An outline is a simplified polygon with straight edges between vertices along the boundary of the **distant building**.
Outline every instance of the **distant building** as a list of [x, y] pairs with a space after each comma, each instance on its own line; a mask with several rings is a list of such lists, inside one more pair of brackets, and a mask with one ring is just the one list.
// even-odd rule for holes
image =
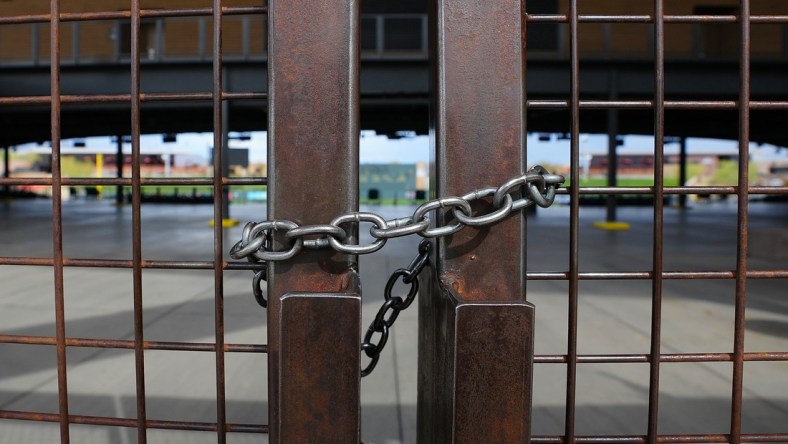
[[[140, 170], [142, 176], [169, 176], [171, 169], [177, 169], [182, 173], [187, 172], [194, 173], [198, 171], [203, 174], [205, 167], [199, 166], [186, 159], [194, 157], [192, 153], [187, 150], [178, 150], [174, 149], [166, 150], [144, 148], [140, 154]], [[83, 148], [61, 147], [61, 159], [73, 158], [77, 162], [92, 165], [95, 169], [96, 177], [115, 177], [117, 173], [117, 157], [115, 148]], [[34, 166], [36, 172], [51, 173], [51, 147], [39, 147], [26, 150], [26, 152], [38, 154], [38, 160]], [[122, 164], [124, 177], [130, 177], [132, 162], [130, 148], [124, 148]], [[20, 177], [27, 173], [21, 172]]]
[[[619, 176], [643, 177], [648, 176], [653, 176], [654, 170], [654, 156], [652, 152], [648, 154], [618, 154], [617, 170]], [[726, 160], [738, 161], [738, 155], [725, 152], [726, 153], [709, 153], [691, 154], [687, 156], [687, 164], [700, 164], [715, 169], [719, 162]], [[591, 176], [602, 176], [607, 174], [609, 164], [607, 154], [592, 154], [589, 164], [588, 174]], [[666, 154], [664, 158], [666, 171], [677, 169], [679, 162], [679, 156], [676, 154]]]
[[[379, 199], [388, 200], [412, 200], [416, 198], [416, 191], [420, 190], [424, 191], [428, 185], [423, 176], [426, 170], [425, 164], [361, 164], [359, 173], [360, 193], [361, 198], [375, 200]], [[422, 174], [418, 174], [420, 169]]]

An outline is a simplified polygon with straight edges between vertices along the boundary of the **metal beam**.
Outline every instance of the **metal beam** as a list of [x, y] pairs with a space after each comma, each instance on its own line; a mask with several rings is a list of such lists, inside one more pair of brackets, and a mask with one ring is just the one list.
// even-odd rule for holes
[[[667, 60], [666, 97], [710, 101], [728, 101], [715, 108], [685, 102], [680, 108], [666, 104], [666, 126], [673, 136], [718, 138], [733, 140], [737, 138], [737, 116], [732, 107], [737, 99], [738, 67], [737, 63]], [[211, 66], [208, 62], [145, 64], [142, 131], [147, 134], [182, 132], [208, 132], [212, 130], [210, 91], [212, 87]], [[362, 128], [389, 132], [408, 129], [427, 134], [428, 82], [427, 60], [422, 59], [404, 60], [362, 60], [361, 83]], [[93, 102], [71, 103], [67, 97], [62, 110], [63, 138], [105, 136], [128, 131], [129, 100], [113, 100], [112, 95], [128, 94], [128, 67], [107, 65], [66, 66], [62, 73], [63, 90], [75, 94], [100, 94]], [[43, 68], [16, 68], [4, 66], [0, 73], [0, 145], [15, 145], [49, 140], [49, 71]], [[751, 140], [788, 147], [788, 137], [781, 128], [788, 115], [788, 82], [784, 82], [785, 63], [754, 60], [751, 64], [754, 78], [759, 79], [751, 87], [755, 107], [761, 102], [751, 123]], [[583, 60], [580, 74], [585, 100], [606, 101], [608, 97], [608, 70], [619, 71], [619, 95], [622, 102], [653, 96], [653, 61], [623, 60]], [[231, 110], [243, 110], [233, 113], [233, 129], [239, 131], [265, 130], [266, 61], [251, 61], [243, 63], [224, 62], [233, 91], [256, 92], [258, 99], [231, 100]], [[528, 62], [529, 101], [567, 96], [568, 75], [565, 62], [533, 57]], [[528, 129], [535, 132], [566, 132], [566, 105], [528, 108]], [[622, 134], [653, 134], [648, 104], [620, 113], [619, 125]], [[583, 132], [605, 134], [607, 111], [599, 104], [596, 109], [583, 108]], [[155, 93], [184, 94], [202, 91], [203, 99], [155, 100]], [[25, 96], [33, 100], [23, 104], [8, 104], [3, 97]], [[698, 112], [695, 107], [709, 111]]]
[[[359, 84], [358, 38], [359, 0], [329, 0], [318, 2], [300, 0], [271, 2], [269, 6], [269, 86], [268, 119], [269, 203], [267, 219], [290, 220], [300, 224], [326, 224], [339, 214], [357, 210], [358, 192]], [[359, 293], [354, 276], [355, 258], [329, 250], [314, 250], [283, 263], [270, 263], [268, 286], [269, 427], [271, 443], [359, 442], [360, 418], [360, 298], [346, 296]], [[311, 347], [308, 354], [294, 344], [316, 337], [334, 338], [331, 347]], [[289, 242], [276, 232], [273, 240], [277, 249], [288, 248]], [[311, 320], [308, 326], [294, 313], [301, 312]], [[335, 331], [344, 331], [342, 339], [336, 339]], [[319, 377], [310, 371], [320, 367]]]
[[[518, 215], [495, 225], [479, 229], [468, 227], [451, 236], [438, 239], [436, 253], [437, 281], [428, 276], [422, 287], [427, 289], [420, 297], [418, 439], [419, 443], [500, 442], [528, 442], [530, 434], [530, 362], [527, 343], [532, 334], [533, 306], [525, 302], [523, 257], [524, 219]], [[523, 52], [523, 3], [519, 0], [480, 2], [473, 0], [433, 0], [434, 19], [431, 75], [434, 105], [431, 117], [431, 128], [436, 186], [433, 197], [460, 196], [473, 190], [498, 185], [525, 170], [525, 78]], [[493, 355], [496, 343], [511, 345], [510, 352]], [[490, 211], [491, 203], [477, 201], [474, 210]], [[443, 212], [435, 217], [441, 225], [452, 214]], [[505, 329], [518, 324], [517, 333]]]

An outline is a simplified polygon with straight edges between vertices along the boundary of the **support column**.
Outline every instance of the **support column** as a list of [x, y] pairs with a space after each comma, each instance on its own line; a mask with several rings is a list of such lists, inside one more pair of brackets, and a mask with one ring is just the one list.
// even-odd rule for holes
[[[534, 306], [525, 302], [524, 263], [524, 215], [518, 214], [495, 225], [481, 228], [467, 227], [451, 236], [438, 239], [433, 263], [437, 268], [437, 282], [430, 273], [422, 273], [422, 292], [420, 296], [418, 443], [524, 443], [530, 440], [532, 347]], [[431, 197], [461, 196], [475, 189], [496, 186], [525, 171], [525, 75], [523, 51], [524, 22], [524, 1], [433, 0], [431, 66], [433, 104], [431, 118], [432, 167], [437, 186]], [[475, 209], [487, 212], [493, 207], [489, 201], [477, 202]], [[445, 223], [452, 213], [438, 210], [437, 219]]]
[[[358, 211], [359, 83], [359, 0], [273, 0], [269, 2], [268, 133], [269, 189], [268, 220], [289, 220], [301, 225], [326, 224], [342, 213]], [[269, 426], [271, 443], [358, 443], [360, 439], [360, 382], [361, 302], [358, 282], [354, 272], [356, 258], [327, 249], [301, 251], [298, 256], [285, 262], [271, 262], [268, 269], [268, 328]], [[274, 246], [278, 250], [290, 247], [281, 230], [275, 233]]]
[[[607, 187], [613, 187], [617, 186], [618, 171], [618, 149], [620, 132], [619, 123], [619, 110], [614, 108], [607, 109], [607, 130], [608, 146], [607, 159], [608, 163], [607, 176]], [[595, 222], [594, 226], [599, 229], [606, 230], [626, 230], [630, 228], [629, 224], [625, 222], [619, 222], [617, 219], [617, 196], [609, 193], [606, 197], [606, 218], [604, 222]], [[608, 74], [608, 80], [609, 100], [614, 101], [618, 99], [619, 79], [618, 71], [611, 69]]]
[[[223, 177], [230, 177], [230, 171], [229, 133], [229, 124], [230, 120], [229, 116], [230, 110], [230, 102], [226, 100], [222, 102], [222, 135], [221, 139], [222, 143], [221, 147], [223, 160], [221, 169]], [[223, 198], [222, 201], [223, 226], [234, 226], [238, 224], [238, 221], [231, 218], [230, 211], [230, 187], [226, 185], [222, 187]], [[225, 88], [228, 88], [226, 77], [224, 74]]]
[[[615, 109], [608, 109], [607, 116], [608, 123], [607, 127], [608, 137], [608, 152], [607, 157], [608, 161], [607, 182], [607, 187], [615, 187], [617, 184], [618, 162], [618, 153], [617, 155], [619, 126], [618, 117], [619, 111]], [[613, 223], [617, 221], [617, 208], [616, 195], [606, 195], [606, 223]]]
[[[116, 178], [123, 178], [123, 167], [124, 163], [123, 144], [123, 139], [122, 135], [118, 135], [116, 142], [116, 160], [115, 164], [116, 168]], [[124, 204], [123, 186], [119, 184], [116, 188], [116, 203], [119, 207]]]
[[[683, 186], [686, 185], [687, 177], [687, 146], [685, 137], [681, 137], [679, 140], [679, 186]], [[684, 209], [686, 208], [687, 198], [687, 194], [680, 194], [678, 198], [679, 204], [679, 208]]]

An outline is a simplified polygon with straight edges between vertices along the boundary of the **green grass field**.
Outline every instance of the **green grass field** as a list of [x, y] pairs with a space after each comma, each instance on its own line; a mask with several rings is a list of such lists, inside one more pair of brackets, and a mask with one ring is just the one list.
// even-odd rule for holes
[[[711, 177], [701, 179], [703, 185], [710, 186], [735, 186], [738, 181], [738, 162], [734, 161], [721, 161], [718, 168]], [[654, 186], [654, 181], [653, 176], [648, 177], [619, 177], [616, 185], [624, 187], [633, 187]], [[607, 185], [607, 177], [591, 177], [587, 179], [581, 179], [580, 183], [581, 187], [598, 187]], [[696, 164], [691, 164], [687, 166], [687, 178], [699, 177], [703, 173], [704, 166]], [[664, 177], [664, 186], [679, 186], [679, 177], [675, 174], [666, 174]], [[750, 164], [749, 173], [750, 182], [757, 180], [757, 165]], [[568, 177], [565, 185], [569, 185]]]

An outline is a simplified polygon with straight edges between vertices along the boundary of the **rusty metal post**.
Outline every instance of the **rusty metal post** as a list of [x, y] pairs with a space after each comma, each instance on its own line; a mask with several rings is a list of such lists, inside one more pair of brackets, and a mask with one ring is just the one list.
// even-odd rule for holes
[[[525, 225], [524, 218], [518, 215], [494, 226], [481, 229], [468, 227], [453, 236], [438, 240], [436, 251], [437, 280], [428, 277], [421, 287], [428, 289], [420, 298], [420, 313], [418, 439], [420, 443], [449, 442], [528, 442], [530, 438], [531, 373], [534, 306], [524, 301], [523, 237]], [[432, 67], [433, 106], [431, 126], [437, 197], [461, 195], [469, 190], [493, 186], [525, 170], [523, 21], [523, 0], [480, 2], [469, 0], [433, 0]]]
[[[270, 2], [269, 7], [269, 219], [288, 219], [300, 224], [326, 224], [340, 213], [357, 210], [358, 194], [359, 78], [358, 39], [359, 2], [355, 0], [328, 0], [322, 1], [288, 0]], [[353, 257], [327, 250], [300, 253], [291, 261], [270, 264], [268, 287], [269, 426], [271, 443], [342, 443], [359, 442], [360, 362], [360, 296]], [[288, 243], [280, 236], [274, 239], [278, 249]]]

